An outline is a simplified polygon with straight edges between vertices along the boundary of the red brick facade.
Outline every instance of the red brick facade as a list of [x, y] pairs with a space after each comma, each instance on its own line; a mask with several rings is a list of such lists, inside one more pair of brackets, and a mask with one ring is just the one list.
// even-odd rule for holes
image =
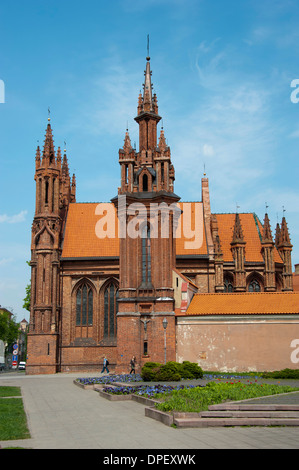
[[[106, 208], [116, 225], [114, 236], [103, 237], [98, 233], [104, 228], [99, 221], [97, 204], [76, 204], [76, 186], [75, 175], [70, 179], [66, 152], [62, 158], [60, 148], [55, 152], [50, 121], [47, 127], [43, 153], [38, 146], [36, 154], [36, 209], [32, 227], [31, 260], [32, 275], [31, 308], [28, 342], [27, 374], [33, 374], [75, 370], [101, 370], [103, 356], [107, 355], [113, 371], [128, 372], [130, 358], [136, 355], [138, 371], [146, 361], [176, 360], [176, 314], [181, 303], [175, 300], [179, 282], [173, 272], [182, 273], [185, 284], [189, 281], [198, 293], [260, 290], [265, 291], [292, 291], [291, 245], [285, 218], [276, 229], [276, 238], [273, 242], [268, 215], [262, 225], [255, 214], [211, 214], [208, 178], [203, 176], [201, 202], [184, 205], [174, 191], [175, 172], [162, 127], [158, 138], [157, 126], [161, 118], [158, 113], [157, 97], [152, 92], [150, 63], [147, 57], [143, 95], [139, 94], [136, 121], [139, 126], [139, 151], [132, 148], [128, 132], [126, 132], [123, 148], [119, 150], [119, 162], [121, 169], [121, 179], [117, 194]], [[202, 242], [196, 247], [186, 248], [186, 237], [176, 238], [174, 229], [179, 225], [178, 213], [171, 209], [166, 216], [160, 208], [178, 206], [183, 210], [180, 220], [185, 220], [189, 210], [192, 218], [198, 209], [203, 216], [200, 227]], [[138, 221], [132, 207], [142, 207], [146, 214]], [[167, 320], [167, 329], [163, 325], [163, 320]], [[153, 208], [157, 218], [153, 221]], [[117, 234], [117, 220], [120, 225]]]

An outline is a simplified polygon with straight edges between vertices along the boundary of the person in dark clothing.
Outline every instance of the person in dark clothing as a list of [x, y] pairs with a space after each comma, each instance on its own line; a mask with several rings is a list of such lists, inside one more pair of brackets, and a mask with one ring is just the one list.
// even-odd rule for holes
[[131, 366], [130, 374], [133, 373], [135, 374], [136, 361], [136, 357], [134, 355], [130, 361], [130, 368]]
[[109, 369], [108, 368], [109, 362], [106, 357], [107, 356], [104, 356], [103, 363], [103, 368], [101, 372], [102, 374], [106, 369], [107, 373], [109, 373]]

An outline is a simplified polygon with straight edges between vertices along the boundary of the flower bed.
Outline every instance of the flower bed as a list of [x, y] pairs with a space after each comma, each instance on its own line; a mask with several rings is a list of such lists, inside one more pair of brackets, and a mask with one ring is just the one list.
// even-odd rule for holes
[[194, 385], [186, 386], [182, 385], [174, 386], [166, 385], [162, 385], [154, 385], [150, 386], [146, 385], [142, 385], [133, 387], [129, 386], [119, 387], [114, 386], [112, 387], [104, 387], [102, 392], [118, 395], [122, 395], [133, 394], [143, 396], [149, 398], [155, 398], [159, 395], [165, 394], [169, 394], [175, 390], [181, 390], [186, 388], [190, 388], [197, 387]]
[[110, 384], [116, 382], [127, 383], [134, 382], [138, 382], [142, 381], [141, 375], [139, 374], [124, 374], [120, 375], [108, 375], [96, 377], [81, 378], [77, 378], [76, 381], [77, 382], [82, 385]]
[[[143, 382], [141, 374], [122, 374], [118, 375], [107, 375], [96, 377], [81, 378], [77, 378], [75, 381], [82, 385], [105, 384], [111, 384], [116, 382], [121, 383]], [[250, 375], [246, 375], [227, 373], [220, 373], [222, 374], [214, 373], [204, 373], [202, 380], [210, 380], [219, 379], [217, 380], [226, 379], [252, 379], [257, 377]]]

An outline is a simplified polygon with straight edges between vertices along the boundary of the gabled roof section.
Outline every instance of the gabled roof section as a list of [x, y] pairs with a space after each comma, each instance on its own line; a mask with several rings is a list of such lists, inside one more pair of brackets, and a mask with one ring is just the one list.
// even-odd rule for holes
[[[240, 213], [238, 216], [242, 229], [243, 238], [246, 243], [245, 248], [245, 260], [252, 262], [263, 262], [264, 260], [262, 254], [262, 243], [261, 245], [263, 230], [263, 226], [255, 213]], [[218, 231], [223, 254], [223, 258], [224, 262], [232, 262], [233, 258], [231, 248], [231, 243], [233, 239], [236, 215], [233, 213], [226, 213], [222, 214], [215, 214], [218, 224]], [[282, 260], [276, 248], [274, 248], [274, 261], [278, 263], [282, 263]]]
[[[97, 225], [102, 216], [95, 213], [99, 203], [72, 203], [69, 207], [67, 218], [63, 245], [62, 258], [78, 258], [103, 257], [107, 256], [112, 257], [119, 257], [118, 223], [116, 210], [114, 204], [110, 203], [104, 203], [112, 216], [115, 228], [115, 237], [98, 238], [97, 233]], [[180, 208], [185, 211], [182, 217], [181, 230], [181, 236], [176, 239], [176, 251], [177, 255], [193, 256], [194, 255], [207, 255], [207, 246], [204, 226], [202, 220], [195, 224], [195, 218], [201, 211], [202, 207], [202, 203], [196, 202], [190, 202], [183, 206], [183, 203], [179, 203]], [[194, 243], [194, 238], [189, 238], [188, 233], [190, 228], [190, 233], [198, 226], [200, 245]]]
[[294, 314], [299, 314], [299, 292], [277, 292], [273, 293], [229, 293], [195, 294], [186, 312], [186, 316], [196, 315], [200, 316], [215, 315], [271, 315]]
[[[63, 245], [62, 258], [100, 257], [115, 257], [119, 256], [119, 242], [118, 237], [104, 238], [101, 239], [96, 236], [96, 225], [100, 218], [100, 216], [96, 214], [96, 209], [99, 203], [71, 203], [69, 207], [67, 218]], [[116, 211], [114, 210], [114, 217], [115, 227], [117, 227]], [[110, 203], [107, 205], [114, 209], [114, 205]]]

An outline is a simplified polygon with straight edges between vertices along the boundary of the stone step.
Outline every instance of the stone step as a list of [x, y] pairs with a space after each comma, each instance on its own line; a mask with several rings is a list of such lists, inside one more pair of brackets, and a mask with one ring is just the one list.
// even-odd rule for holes
[[287, 418], [174, 418], [173, 422], [177, 427], [192, 428], [212, 427], [235, 426], [299, 426], [299, 419]]
[[258, 404], [224, 403], [219, 404], [210, 405], [208, 410], [224, 410], [257, 411], [299, 411], [299, 405], [291, 404]]
[[250, 411], [234, 410], [215, 410], [202, 412], [200, 414], [202, 418], [217, 418], [215, 417], [224, 418], [293, 418], [291, 419], [299, 418], [299, 411], [288, 411], [254, 410]]

